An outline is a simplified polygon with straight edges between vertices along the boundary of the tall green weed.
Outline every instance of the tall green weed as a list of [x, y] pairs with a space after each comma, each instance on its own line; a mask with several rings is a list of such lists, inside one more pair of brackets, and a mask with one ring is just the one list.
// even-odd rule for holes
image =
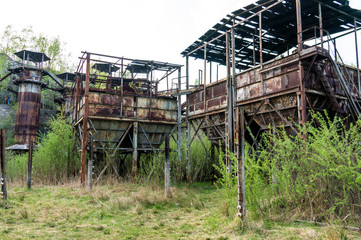
[[[313, 220], [320, 220], [341, 217], [349, 214], [356, 219], [361, 213], [361, 156], [361, 119], [347, 127], [343, 124], [343, 120], [339, 118], [330, 119], [327, 113], [323, 114], [313, 114], [313, 121], [309, 122], [304, 128], [298, 127], [302, 131], [308, 134], [305, 140], [300, 134], [293, 136], [287, 135], [285, 129], [278, 129], [264, 133], [263, 138], [263, 143], [259, 150], [250, 149], [249, 145], [246, 146], [246, 172], [246, 196], [248, 215], [253, 218], [295, 217]], [[229, 201], [229, 196], [236, 204], [236, 185], [231, 185], [227, 179], [228, 185], [233, 187], [227, 191], [233, 194], [225, 195], [225, 201]], [[226, 176], [233, 178], [232, 183], [237, 180], [235, 175], [225, 175], [225, 169], [217, 168], [221, 173], [223, 180]], [[232, 211], [235, 215], [237, 210], [233, 205]], [[226, 185], [224, 179], [222, 186]]]

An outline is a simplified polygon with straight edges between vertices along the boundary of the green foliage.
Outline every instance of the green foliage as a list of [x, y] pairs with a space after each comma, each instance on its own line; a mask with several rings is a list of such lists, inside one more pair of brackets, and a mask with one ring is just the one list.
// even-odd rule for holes
[[79, 162], [78, 154], [74, 152], [74, 139], [72, 126], [66, 123], [66, 119], [59, 115], [57, 118], [53, 118], [48, 122], [49, 130], [47, 134], [40, 137], [40, 142], [37, 149], [34, 153], [34, 177], [37, 177], [43, 181], [55, 183], [69, 177], [71, 173], [75, 173], [79, 167]]
[[[279, 216], [283, 218], [287, 216], [306, 218], [319, 221], [337, 216], [344, 216], [350, 213], [355, 216], [361, 213], [361, 186], [361, 158], [359, 154], [361, 150], [361, 124], [360, 120], [346, 128], [341, 119], [337, 118], [331, 120], [325, 112], [324, 117], [319, 113], [313, 115], [313, 121], [308, 123], [303, 129], [299, 126], [300, 130], [307, 133], [307, 139], [302, 138], [300, 134], [296, 136], [289, 136], [284, 129], [275, 130], [275, 134], [265, 133], [263, 137], [263, 144], [258, 152], [246, 146], [246, 152], [250, 153], [246, 157], [246, 196], [248, 215], [256, 219], [261, 217], [265, 219]], [[226, 169], [222, 168], [217, 168], [222, 177], [219, 181], [229, 196], [233, 195], [237, 188], [233, 183], [236, 177], [226, 175]], [[237, 209], [233, 206], [233, 217], [236, 213]], [[227, 202], [228, 196], [224, 194]], [[236, 196], [232, 200], [236, 202]]]
[[[46, 183], [59, 183], [75, 175], [79, 168], [79, 159], [78, 155], [74, 150], [74, 144], [73, 131], [71, 125], [67, 124], [65, 119], [61, 116], [56, 117], [58, 118], [53, 118], [48, 122], [49, 130], [46, 135], [41, 136], [37, 147], [33, 153], [33, 176], [34, 180]], [[16, 155], [14, 153], [8, 152], [7, 163], [7, 169], [8, 179], [13, 181], [26, 179], [26, 175], [28, 158], [28, 154]]]
[[[208, 181], [213, 180], [215, 172], [213, 166], [214, 162], [207, 153], [202, 144], [199, 140], [195, 139], [192, 144], [190, 149], [191, 155], [190, 164], [190, 170], [191, 182], [200, 181]], [[165, 156], [163, 150], [150, 156], [143, 155], [140, 159], [139, 163], [138, 176], [142, 176], [140, 180], [152, 181], [156, 183], [162, 182], [164, 179], [164, 170]], [[179, 174], [178, 172], [179, 164], [181, 169], [181, 179], [186, 180], [187, 163], [186, 160], [186, 137], [184, 133], [182, 137], [181, 160], [179, 163], [177, 153], [177, 143], [172, 137], [170, 141], [170, 172], [172, 183], [175, 183]], [[203, 133], [199, 133], [202, 140], [206, 148], [210, 150], [211, 143]], [[215, 159], [216, 157], [219, 151], [215, 151]], [[160, 147], [164, 149], [164, 144]]]
[[0, 52], [11, 56], [12, 53], [26, 49], [45, 53], [52, 59], [49, 66], [52, 71], [63, 72], [71, 68], [69, 61], [70, 54], [65, 54], [65, 43], [61, 41], [59, 37], [52, 38], [46, 37], [42, 34], [36, 35], [33, 31], [32, 26], [23, 28], [20, 32], [16, 30], [10, 25], [8, 25], [2, 34], [0, 41]]
[[[233, 173], [237, 172], [238, 161], [237, 160], [233, 153], [228, 153], [227, 156], [223, 153], [221, 149], [219, 149], [220, 154], [219, 155], [219, 160], [218, 165], [214, 164], [213, 167], [220, 173], [220, 177], [217, 180], [217, 188], [223, 202], [220, 205], [221, 212], [227, 217], [232, 216], [234, 211], [237, 207], [237, 195], [238, 191], [237, 184], [237, 177]], [[227, 166], [224, 160], [225, 160], [226, 156], [230, 161], [230, 166]]]

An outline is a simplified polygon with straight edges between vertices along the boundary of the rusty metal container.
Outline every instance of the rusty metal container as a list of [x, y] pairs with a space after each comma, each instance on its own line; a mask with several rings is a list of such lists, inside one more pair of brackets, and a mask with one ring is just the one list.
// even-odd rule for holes
[[17, 110], [15, 130], [15, 138], [19, 144], [28, 144], [30, 139], [34, 142], [38, 141], [37, 140], [37, 136], [39, 128], [39, 119], [41, 103], [41, 90], [43, 85], [45, 85], [42, 81], [42, 74], [38, 69], [26, 68], [22, 69], [18, 69], [19, 73], [17, 74], [18, 78], [14, 82], [19, 85]]

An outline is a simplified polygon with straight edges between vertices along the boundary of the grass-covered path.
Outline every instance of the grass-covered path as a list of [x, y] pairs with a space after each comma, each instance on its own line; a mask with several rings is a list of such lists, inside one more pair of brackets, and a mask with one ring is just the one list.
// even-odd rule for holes
[[222, 197], [218, 195], [217, 189], [209, 184], [202, 184], [189, 187], [184, 186], [172, 188], [173, 197], [169, 199], [164, 198], [162, 188], [147, 185], [124, 183], [115, 183], [95, 187], [92, 192], [80, 187], [76, 184], [71, 184], [60, 186], [36, 186], [31, 190], [18, 186], [9, 186], [9, 198], [7, 202], [0, 201], [0, 239], [157, 239], [339, 239], [343, 236], [353, 239], [361, 238], [357, 233], [349, 232], [333, 227], [319, 227], [311, 225], [282, 222], [275, 223], [270, 221], [250, 221], [242, 231], [237, 225], [237, 219], [227, 218], [222, 213]]

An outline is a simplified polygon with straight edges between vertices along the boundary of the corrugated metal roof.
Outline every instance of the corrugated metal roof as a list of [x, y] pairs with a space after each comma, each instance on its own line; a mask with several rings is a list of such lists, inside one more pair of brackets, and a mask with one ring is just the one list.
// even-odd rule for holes
[[107, 63], [95, 63], [92, 67], [92, 68], [97, 70], [101, 72], [109, 73], [118, 71], [120, 68], [114, 65]]
[[[280, 0], [259, 0], [259, 1], [237, 10], [228, 15], [215, 25], [180, 54], [187, 55], [197, 58], [204, 59], [204, 49], [200, 47], [207, 42], [207, 60], [226, 65], [226, 38], [224, 33], [230, 30], [234, 24], [238, 24], [235, 28], [236, 62], [237, 69], [247, 69], [253, 66], [253, 45], [255, 42], [256, 54], [256, 64], [259, 64], [259, 29], [258, 16], [252, 17], [249, 21], [241, 22], [246, 18], [251, 16], [261, 10], [279, 1]], [[262, 13], [262, 23], [263, 57], [264, 61], [268, 61], [285, 52], [289, 49], [297, 45], [296, 7], [295, 0], [285, 0], [280, 3], [267, 10]], [[331, 34], [342, 32], [348, 29], [354, 29], [354, 18], [357, 18], [357, 25], [361, 27], [361, 11], [349, 7], [347, 0], [301, 0], [303, 30], [318, 25], [319, 20], [318, 13], [318, 3], [322, 3], [322, 8], [323, 28]], [[305, 40], [315, 35], [313, 31], [302, 33]], [[348, 15], [340, 13], [341, 11]]]
[[27, 50], [23, 50], [13, 54], [23, 60], [27, 60], [31, 61], [35, 63], [48, 61], [51, 60], [45, 53], [36, 52]]

